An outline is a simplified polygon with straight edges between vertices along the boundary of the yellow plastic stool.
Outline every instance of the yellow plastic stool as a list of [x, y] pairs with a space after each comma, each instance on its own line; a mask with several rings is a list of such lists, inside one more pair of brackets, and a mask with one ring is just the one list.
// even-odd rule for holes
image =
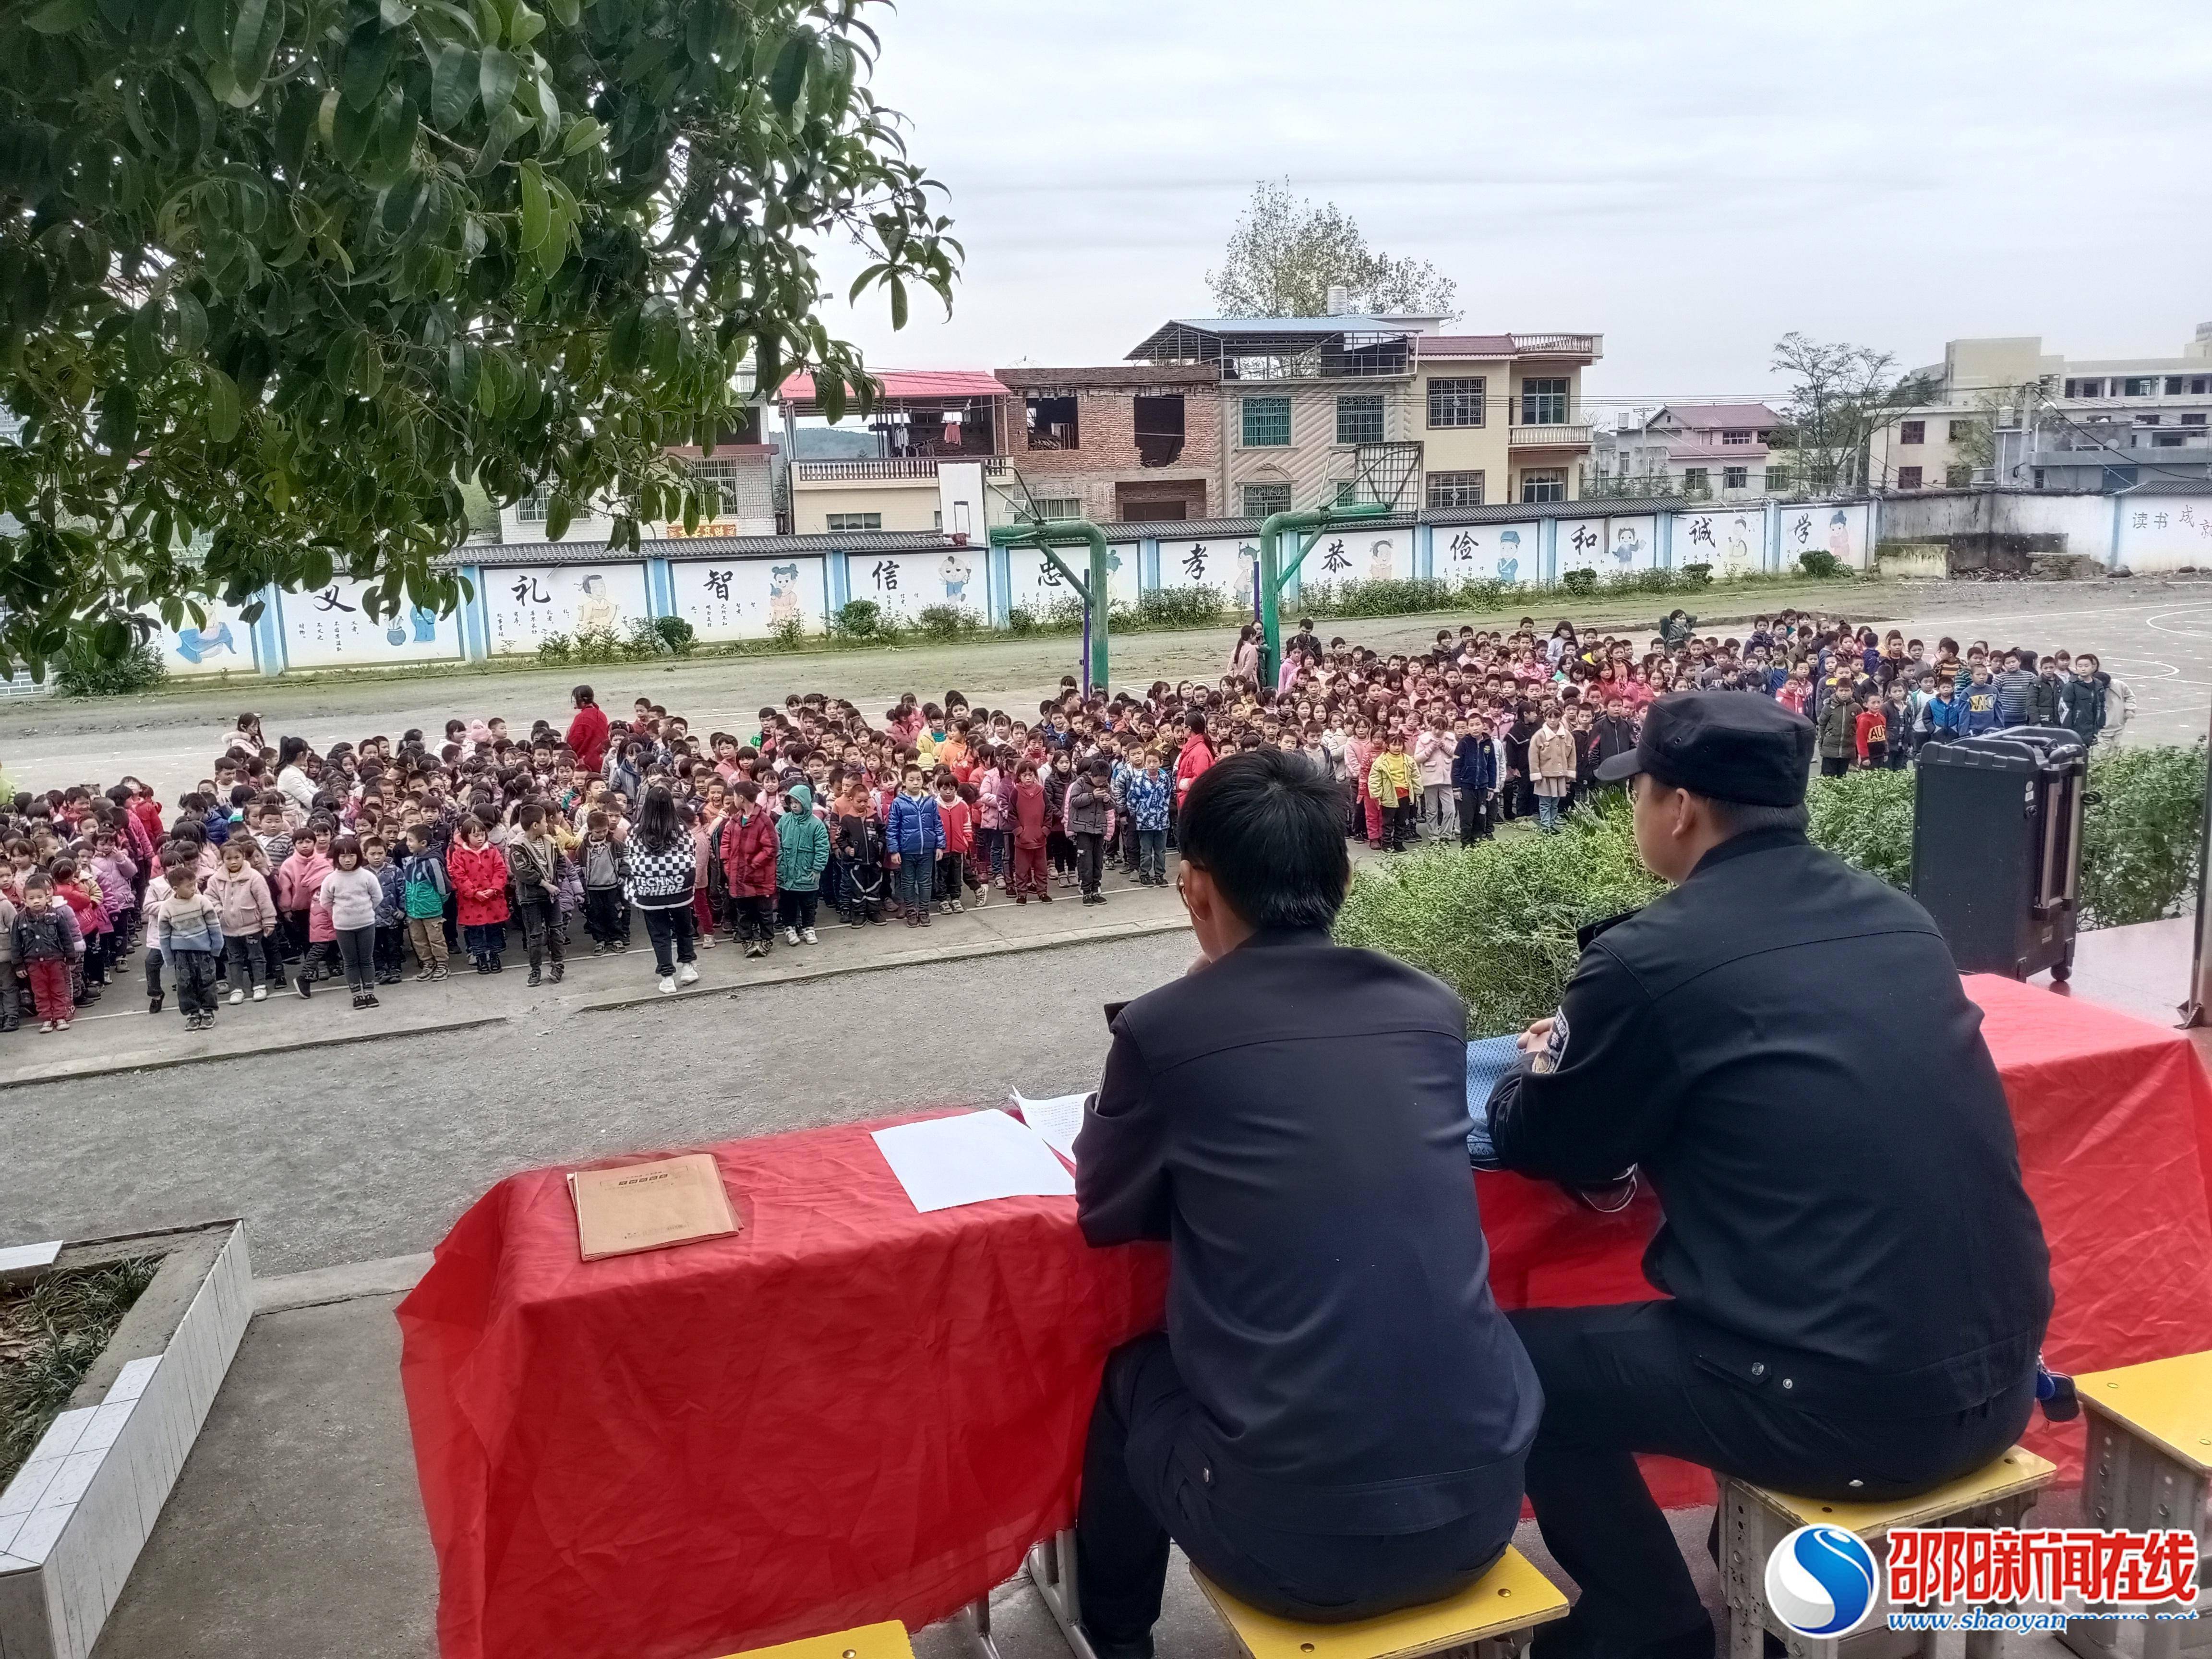
[[[1728, 1611], [1726, 1659], [1760, 1659], [1765, 1633], [1780, 1638], [1793, 1659], [1828, 1659], [1877, 1648], [1896, 1650], [1900, 1638], [1887, 1629], [1887, 1587], [1878, 1582], [1875, 1608], [1856, 1632], [1842, 1638], [1814, 1638], [1797, 1635], [1772, 1619], [1766, 1602], [1765, 1569], [1770, 1554], [1784, 1538], [1801, 1527], [1826, 1523], [1852, 1532], [1885, 1559], [1887, 1534], [1892, 1528], [1932, 1526], [2014, 1527], [2057, 1472], [2053, 1464], [2016, 1445], [1989, 1465], [1917, 1497], [1887, 1503], [1826, 1500], [1776, 1492], [1726, 1475], [1718, 1477], [1722, 1575]], [[1967, 1659], [1996, 1659], [2000, 1634], [1978, 1632], [1966, 1636]], [[1933, 1656], [1936, 1633], [1927, 1632], [1918, 1641], [1920, 1653]]]
[[901, 1622], [891, 1620], [726, 1656], [726, 1659], [914, 1659], [908, 1632]]
[[[2203, 1352], [2080, 1376], [2075, 1385], [2088, 1425], [2081, 1499], [2085, 1524], [2140, 1531], [2183, 1528], [2194, 1531], [2198, 1540], [2200, 1604], [2208, 1535], [2205, 1504], [2212, 1485], [2212, 1352]], [[2060, 1639], [2083, 1659], [2108, 1659], [2118, 1651], [2119, 1621], [2107, 1620], [2071, 1620]], [[2185, 1632], [2203, 1641], [2202, 1624], [2148, 1622], [2142, 1624], [2143, 1659], [2169, 1659], [2184, 1647]]]
[[1565, 1616], [1570, 1607], [1565, 1595], [1510, 1547], [1477, 1583], [1453, 1597], [1374, 1618], [1340, 1624], [1306, 1624], [1275, 1617], [1250, 1607], [1192, 1569], [1193, 1579], [1231, 1628], [1249, 1659], [1406, 1659], [1450, 1650], [1466, 1650], [1478, 1659], [1503, 1659], [1521, 1650], [1534, 1626]]

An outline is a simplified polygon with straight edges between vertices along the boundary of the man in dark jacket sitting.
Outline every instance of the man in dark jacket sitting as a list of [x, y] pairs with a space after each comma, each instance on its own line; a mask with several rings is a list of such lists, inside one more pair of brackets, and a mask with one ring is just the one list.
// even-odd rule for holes
[[1166, 1331], [1120, 1348], [1108, 1359], [1086, 1451], [1077, 1538], [1082, 1622], [1101, 1659], [1149, 1659], [1172, 1536], [1200, 1570], [1236, 1595], [1277, 1614], [1309, 1620], [1351, 1620], [1455, 1594], [1493, 1563], [1510, 1540], [1541, 1400], [1524, 1353], [1493, 1301], [1466, 1150], [1464, 1008], [1448, 988], [1387, 956], [1334, 945], [1328, 933], [1348, 882], [1342, 791], [1301, 755], [1267, 749], [1225, 758], [1193, 784], [1180, 816], [1181, 890], [1205, 958], [1190, 974], [1126, 1006], [1075, 1149], [1080, 1224], [1094, 1245], [1154, 1238], [1173, 1244]]

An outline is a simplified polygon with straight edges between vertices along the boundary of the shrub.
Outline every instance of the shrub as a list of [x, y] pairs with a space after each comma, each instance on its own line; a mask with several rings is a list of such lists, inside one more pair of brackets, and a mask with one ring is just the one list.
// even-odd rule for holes
[[1221, 622], [1224, 599], [1219, 589], [1204, 586], [1161, 588], [1140, 594], [1133, 618], [1138, 626], [1166, 629], [1215, 627]]
[[1039, 620], [1032, 611], [1024, 606], [1011, 606], [1008, 613], [1007, 626], [1008, 632], [1017, 636], [1026, 636], [1039, 631]]
[[2083, 927], [2128, 925], [2179, 914], [2195, 892], [2206, 778], [2206, 751], [2203, 741], [2187, 747], [2166, 746], [2093, 750], [2088, 783], [2092, 801], [2085, 814], [2080, 895]]
[[116, 653], [100, 652], [90, 640], [73, 637], [56, 665], [55, 685], [65, 696], [82, 698], [135, 694], [157, 687], [167, 678], [167, 669], [160, 650], [149, 642], [139, 641]]
[[1708, 562], [1686, 564], [1680, 568], [1680, 574], [1686, 586], [1695, 587], [1708, 586], [1711, 582], [1713, 567]]
[[885, 617], [876, 601], [862, 599], [848, 600], [840, 610], [834, 623], [835, 631], [842, 637], [854, 641], [868, 641], [887, 636]]
[[981, 631], [981, 623], [972, 613], [961, 607], [947, 604], [926, 606], [917, 614], [916, 625], [919, 631], [926, 639], [938, 642], [951, 642], [971, 636]]
[[1559, 586], [1568, 593], [1577, 596], [1589, 596], [1595, 593], [1598, 587], [1598, 572], [1589, 569], [1580, 569], [1566, 573], [1560, 580]]
[[1085, 623], [1087, 608], [1084, 601], [1071, 595], [1063, 595], [1054, 599], [1047, 608], [1042, 620], [1040, 631], [1079, 633]]
[[1800, 568], [1805, 575], [1821, 580], [1832, 579], [1844, 574], [1844, 568], [1835, 555], [1825, 550], [1809, 550], [1800, 554], [1797, 562]]
[[1466, 1001], [1472, 1036], [1510, 1032], [1556, 1011], [1578, 954], [1577, 927], [1649, 901], [1661, 888], [1637, 860], [1626, 800], [1617, 794], [1567, 814], [1561, 834], [1512, 834], [1467, 848], [1439, 848], [1389, 863], [1359, 866], [1335, 931], [1340, 942], [1387, 951], [1445, 980]]
[[579, 665], [595, 665], [614, 664], [628, 654], [623, 641], [610, 629], [581, 629], [574, 638], [571, 659]]
[[798, 617], [789, 617], [772, 623], [769, 631], [770, 640], [777, 649], [797, 650], [804, 648], [805, 641], [805, 627], [804, 618]]
[[1855, 770], [1838, 778], [1814, 780], [1807, 796], [1812, 841], [1844, 861], [1902, 890], [1910, 890], [1915, 799], [1913, 774], [1905, 770]]
[[574, 642], [568, 635], [556, 634], [543, 638], [537, 650], [538, 659], [546, 665], [561, 665], [568, 664], [573, 659]]
[[690, 657], [696, 644], [696, 630], [687, 620], [677, 616], [661, 616], [653, 619], [652, 630], [658, 639], [660, 647], [671, 654], [679, 657]]

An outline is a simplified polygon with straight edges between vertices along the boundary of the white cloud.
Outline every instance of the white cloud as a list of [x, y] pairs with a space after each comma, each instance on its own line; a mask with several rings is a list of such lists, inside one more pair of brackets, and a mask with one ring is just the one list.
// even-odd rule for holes
[[[2212, 13], [2201, 4], [2136, 0], [2109, 17], [2068, 0], [1863, 0], [1850, 8], [1692, 0], [1643, 9], [1566, 0], [1531, 7], [1455, 0], [1163, 3], [1161, 0], [914, 0], [872, 19], [885, 36], [877, 93], [912, 118], [912, 149], [945, 184], [969, 261], [951, 319], [926, 304], [894, 335], [878, 295], [831, 314], [884, 368], [1113, 362], [1166, 317], [1211, 310], [1204, 280], [1254, 179], [1275, 176], [1352, 212], [1375, 246], [1434, 260], [1457, 279], [1469, 329], [1600, 329], [1607, 354], [1589, 380], [1594, 398], [1632, 400], [1767, 389], [1770, 344], [1790, 328], [1893, 349], [1905, 366], [1935, 361], [1953, 336], [2040, 333], [2047, 349], [2079, 356], [2171, 355], [2212, 310], [2212, 231], [2202, 157], [2212, 152]], [[857, 268], [840, 250], [824, 252], [831, 276]]]

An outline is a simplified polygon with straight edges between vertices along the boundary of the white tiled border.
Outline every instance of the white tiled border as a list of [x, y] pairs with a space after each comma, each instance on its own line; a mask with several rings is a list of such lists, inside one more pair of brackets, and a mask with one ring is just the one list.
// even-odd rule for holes
[[252, 1316], [252, 1291], [244, 1228], [234, 1226], [162, 1354], [126, 1363], [99, 1406], [64, 1412], [0, 1496], [0, 1659], [86, 1659], [179, 1472]]

